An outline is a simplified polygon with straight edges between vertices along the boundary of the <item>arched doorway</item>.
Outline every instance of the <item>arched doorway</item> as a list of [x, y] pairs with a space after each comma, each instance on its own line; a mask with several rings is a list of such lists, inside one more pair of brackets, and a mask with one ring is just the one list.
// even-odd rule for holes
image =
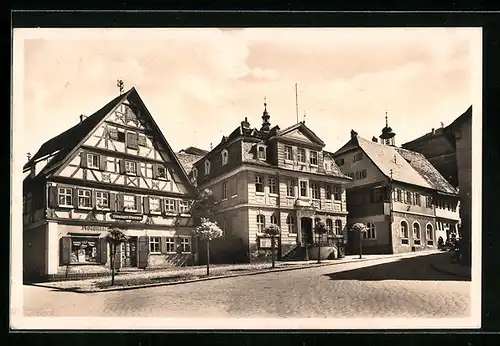
[[314, 239], [313, 239], [312, 218], [308, 217], [302, 217], [301, 220], [301, 228], [303, 240], [304, 245], [305, 244], [313, 244]]

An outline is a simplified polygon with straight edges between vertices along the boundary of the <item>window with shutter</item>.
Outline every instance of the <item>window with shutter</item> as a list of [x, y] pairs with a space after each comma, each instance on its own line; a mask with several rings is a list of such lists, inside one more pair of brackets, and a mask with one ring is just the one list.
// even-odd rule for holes
[[135, 200], [136, 208], [136, 209], [138, 213], [142, 213], [142, 197], [140, 196], [135, 196], [136, 202]]
[[125, 132], [119, 131], [117, 133], [117, 141], [124, 143], [125, 143]]
[[138, 149], [138, 134], [133, 132], [127, 132], [127, 147], [131, 149]]
[[58, 205], [58, 188], [55, 186], [49, 186], [48, 191], [48, 206], [51, 208], [56, 208]]
[[138, 145], [141, 146], [146, 146], [146, 136], [141, 134], [140, 134], [138, 138]]
[[80, 167], [85, 168], [87, 168], [87, 162], [88, 164], [87, 157], [87, 153], [85, 151], [81, 151], [80, 154]]
[[102, 171], [106, 171], [107, 169], [107, 157], [103, 155], [100, 155], [99, 158], [99, 169]]
[[109, 137], [112, 139], [117, 140], [118, 138], [118, 130], [115, 128], [110, 128], [109, 130], [108, 128]]

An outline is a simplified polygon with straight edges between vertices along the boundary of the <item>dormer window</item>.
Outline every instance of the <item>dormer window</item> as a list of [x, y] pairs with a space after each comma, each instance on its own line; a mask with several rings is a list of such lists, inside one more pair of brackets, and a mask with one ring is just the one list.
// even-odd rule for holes
[[260, 145], [257, 147], [258, 159], [261, 160], [266, 160], [266, 148], [264, 146]]
[[207, 175], [211, 172], [210, 171], [211, 166], [210, 161], [206, 160], [205, 163], [205, 175]]
[[221, 153], [222, 162], [222, 166], [226, 165], [228, 162], [228, 152], [227, 150], [223, 150]]
[[193, 168], [192, 171], [192, 175], [194, 179], [197, 179], [198, 173], [197, 169], [195, 168]]

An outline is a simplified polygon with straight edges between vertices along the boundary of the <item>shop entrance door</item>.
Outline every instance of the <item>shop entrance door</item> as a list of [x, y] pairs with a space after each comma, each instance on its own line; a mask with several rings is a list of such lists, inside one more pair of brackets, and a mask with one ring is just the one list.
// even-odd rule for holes
[[122, 243], [122, 247], [121, 251], [122, 255], [122, 267], [137, 267], [137, 237], [131, 237], [124, 243]]

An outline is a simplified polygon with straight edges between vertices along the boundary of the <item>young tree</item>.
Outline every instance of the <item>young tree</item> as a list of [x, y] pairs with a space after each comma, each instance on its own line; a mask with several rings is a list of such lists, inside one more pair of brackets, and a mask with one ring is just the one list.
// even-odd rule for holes
[[363, 235], [365, 231], [366, 233], [367, 228], [365, 224], [361, 223], [357, 223], [352, 226], [352, 231], [357, 232], [359, 232], [359, 258], [362, 258], [362, 251]]
[[217, 222], [213, 222], [206, 218], [201, 218], [201, 224], [195, 230], [195, 234], [206, 241], [207, 251], [207, 276], [209, 276], [210, 254], [210, 241], [217, 238], [222, 237], [223, 233], [221, 229], [217, 226]]
[[328, 229], [327, 230], [325, 222], [320, 220], [321, 221], [317, 221], [315, 224], [314, 230], [317, 236], [318, 240], [318, 264], [321, 263], [321, 241], [324, 234], [327, 233]]
[[263, 233], [271, 237], [271, 248], [272, 264], [272, 268], [275, 268], [275, 241], [276, 237], [279, 237], [281, 230], [279, 226], [275, 224], [270, 224], [264, 228]]
[[111, 271], [112, 276], [111, 279], [111, 285], [114, 285], [115, 273], [115, 258], [117, 246], [118, 247], [129, 238], [117, 227], [113, 227], [108, 230], [107, 238], [106, 236], [107, 241], [110, 245], [110, 257]]
[[191, 214], [197, 222], [197, 225], [200, 225], [202, 223], [201, 219], [203, 218], [208, 219], [212, 219], [215, 214], [216, 210], [216, 206], [217, 204], [212, 192], [210, 189], [203, 189], [205, 190], [198, 191], [195, 199], [192, 204], [191, 209]]

